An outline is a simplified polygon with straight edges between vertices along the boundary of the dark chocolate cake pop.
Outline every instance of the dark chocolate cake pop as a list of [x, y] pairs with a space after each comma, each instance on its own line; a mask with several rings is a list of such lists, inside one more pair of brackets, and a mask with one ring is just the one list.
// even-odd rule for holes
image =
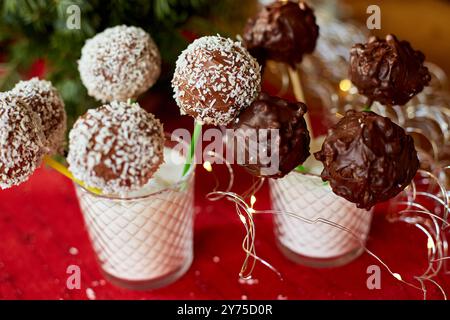
[[161, 72], [161, 56], [157, 46], [150, 35], [139, 27], [121, 25], [106, 29], [92, 38], [87, 40], [82, 49], [81, 57], [78, 64], [81, 80], [87, 89], [89, 95], [104, 102], [119, 101], [125, 101], [129, 98], [135, 99], [155, 84]]
[[[247, 140], [244, 145], [236, 149], [236, 152], [243, 152], [247, 163], [243, 166], [253, 175], [277, 178], [283, 177], [305, 161], [310, 156], [309, 149], [310, 138], [305, 120], [303, 117], [307, 110], [307, 106], [300, 102], [292, 103], [277, 97], [272, 97], [262, 92], [258, 98], [246, 109], [240, 114], [233, 126], [236, 136], [243, 135], [249, 136], [247, 130], [253, 130], [260, 142], [261, 134], [260, 130], [278, 129], [279, 138], [276, 143], [277, 150], [272, 150], [272, 139], [277, 139], [267, 131], [267, 146], [258, 145], [257, 148]], [[272, 167], [273, 163], [262, 163], [258, 153], [261, 152], [261, 148], [267, 148], [267, 155], [275, 154], [279, 162], [274, 172]]]
[[422, 52], [414, 50], [407, 41], [400, 41], [393, 35], [388, 35], [385, 40], [371, 37], [367, 44], [357, 44], [353, 46], [350, 53], [351, 57], [349, 74], [352, 82], [358, 88], [359, 92], [367, 97], [370, 101], [377, 101], [384, 105], [404, 105], [415, 95], [423, 90], [424, 86], [428, 84], [431, 78], [427, 68], [424, 65], [425, 56]]
[[253, 18], [249, 19], [245, 28], [243, 37], [245, 45], [253, 56], [257, 57], [258, 61], [264, 61], [267, 59], [286, 63], [292, 66], [302, 61], [303, 55], [314, 51], [319, 33], [319, 28], [316, 23], [314, 13], [312, 9], [302, 2], [284, 1], [278, 1], [265, 7]]
[[324, 181], [329, 181], [334, 193], [356, 204], [358, 208], [364, 208], [369, 209], [377, 203], [391, 199], [408, 186], [419, 168], [419, 161], [412, 137], [406, 134], [404, 130], [389, 119], [378, 115], [372, 112], [358, 112], [350, 110], [345, 115], [329, 132], [320, 151], [315, 154], [316, 159], [323, 162], [324, 169], [321, 175]]

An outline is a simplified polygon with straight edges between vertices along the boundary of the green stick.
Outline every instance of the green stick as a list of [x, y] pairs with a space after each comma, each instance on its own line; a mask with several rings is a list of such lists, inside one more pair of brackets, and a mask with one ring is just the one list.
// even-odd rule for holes
[[183, 176], [185, 176], [189, 171], [191, 167], [194, 156], [197, 143], [197, 142], [202, 130], [202, 124], [195, 122], [195, 124], [192, 138], [191, 140], [189, 153], [188, 158], [183, 170]]

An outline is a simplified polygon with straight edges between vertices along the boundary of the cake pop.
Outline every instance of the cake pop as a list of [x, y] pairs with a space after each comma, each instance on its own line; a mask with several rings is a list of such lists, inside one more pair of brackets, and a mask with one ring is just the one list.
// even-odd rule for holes
[[220, 36], [207, 36], [196, 40], [182, 52], [177, 61], [172, 83], [174, 90], [174, 97], [182, 113], [193, 116], [198, 122], [216, 125], [226, 125], [232, 121], [241, 110], [249, 106], [259, 94], [261, 81], [260, 68], [257, 62], [240, 43]]
[[359, 92], [364, 95], [371, 101], [377, 101], [384, 105], [404, 105], [415, 95], [423, 90], [424, 86], [428, 85], [431, 78], [428, 70], [424, 65], [425, 56], [422, 52], [414, 50], [407, 41], [400, 41], [393, 35], [388, 35], [385, 40], [371, 37], [367, 44], [357, 44], [352, 47], [350, 54], [350, 68], [349, 73], [351, 82], [357, 87]]
[[[271, 150], [271, 139], [276, 139], [268, 134], [267, 150], [267, 154], [275, 153], [279, 160], [277, 172], [268, 171], [270, 164], [261, 162], [257, 152], [260, 150], [250, 150], [250, 145], [248, 140], [242, 149], [236, 152], [245, 152], [245, 157], [248, 161], [244, 166], [251, 174], [262, 177], [281, 178], [290, 172], [305, 161], [310, 156], [309, 149], [310, 139], [305, 120], [304, 115], [307, 111], [306, 105], [300, 102], [292, 103], [277, 97], [272, 97], [265, 93], [261, 93], [251, 106], [244, 110], [239, 116], [233, 126], [237, 133], [247, 130], [255, 130], [259, 134], [259, 130], [278, 129], [277, 150]], [[256, 163], [250, 163], [250, 159], [256, 157]], [[257, 149], [261, 148], [260, 144]]]
[[372, 112], [358, 112], [350, 109], [345, 115], [329, 132], [320, 151], [315, 154], [316, 159], [323, 163], [324, 169], [321, 176], [324, 181], [329, 181], [332, 189], [336, 194], [356, 204], [358, 208], [370, 209], [374, 204], [391, 199], [408, 186], [419, 168], [419, 161], [412, 137], [406, 134], [404, 130], [389, 119], [378, 115]]
[[162, 125], [152, 114], [148, 113], [137, 104], [131, 104], [123, 102], [112, 102], [95, 109], [91, 109], [77, 120], [69, 135], [69, 152], [67, 160], [69, 164], [69, 169], [73, 174], [75, 178], [81, 181], [87, 186], [102, 190], [104, 194], [121, 194], [131, 191], [136, 191], [146, 184], [163, 161], [163, 154], [164, 138]]
[[20, 97], [24, 103], [25, 103], [40, 116], [43, 130], [46, 140], [46, 145], [49, 154], [61, 153], [65, 139], [66, 125], [66, 119], [67, 119], [64, 102], [56, 89], [52, 86], [51, 82], [35, 78], [30, 79], [32, 80], [18, 82], [12, 91], [12, 92]]
[[116, 100], [125, 101], [130, 98], [137, 98], [137, 96], [149, 89], [157, 80], [161, 71], [161, 59], [159, 51], [151, 36], [142, 29], [137, 27], [130, 27], [122, 25], [107, 29], [91, 39], [87, 40], [82, 50], [82, 54], [78, 64], [81, 79], [88, 91], [89, 95], [103, 102], [108, 102]]
[[314, 51], [319, 33], [319, 28], [316, 23], [313, 10], [303, 2], [282, 1], [278, 1], [264, 7], [254, 18], [249, 19], [245, 28], [243, 37], [245, 45], [252, 55], [258, 58], [261, 64], [267, 59], [285, 63], [294, 66], [302, 61], [303, 55]]
[[28, 179], [40, 164], [44, 155], [45, 139], [39, 115], [32, 110], [21, 98], [10, 92], [0, 93], [0, 188], [5, 189], [23, 183]]

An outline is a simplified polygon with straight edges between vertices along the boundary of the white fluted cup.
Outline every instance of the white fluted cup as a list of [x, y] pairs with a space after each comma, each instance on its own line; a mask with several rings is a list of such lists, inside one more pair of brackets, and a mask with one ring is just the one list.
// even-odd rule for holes
[[285, 214], [275, 214], [274, 219], [275, 232], [278, 246], [286, 257], [295, 262], [314, 267], [330, 267], [343, 265], [353, 260], [363, 252], [365, 243], [369, 233], [372, 217], [372, 211], [359, 209], [352, 203], [334, 194], [328, 184], [323, 182], [318, 175], [293, 172], [281, 179], [270, 179], [270, 186], [273, 210], [281, 212], [295, 214], [311, 220], [322, 218], [338, 224], [350, 231], [350, 233], [334, 226], [319, 222], [311, 224]]
[[165, 286], [177, 280], [189, 269], [193, 259], [194, 182], [194, 165], [187, 175], [181, 178], [182, 165], [170, 167], [170, 153], [175, 149], [168, 148], [170, 141], [166, 143], [165, 154], [165, 162], [157, 173], [161, 175], [174, 175], [179, 170], [180, 178], [175, 184], [166, 185], [158, 191], [140, 196], [123, 198], [96, 195], [77, 185], [76, 189], [81, 209], [89, 235], [100, 265], [106, 278], [116, 285], [131, 289], [152, 289]]

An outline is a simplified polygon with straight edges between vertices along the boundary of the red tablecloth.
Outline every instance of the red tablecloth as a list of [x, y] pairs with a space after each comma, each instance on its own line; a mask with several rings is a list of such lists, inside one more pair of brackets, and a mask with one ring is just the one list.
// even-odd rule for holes
[[[277, 249], [274, 240], [271, 216], [257, 216], [257, 253], [277, 268], [283, 275], [285, 280], [281, 282], [275, 274], [258, 263], [255, 273], [256, 281], [252, 285], [239, 283], [238, 275], [244, 255], [241, 249], [243, 228], [231, 204], [226, 202], [212, 203], [205, 199], [205, 194], [214, 187], [215, 180], [199, 166], [197, 171], [196, 186], [195, 258], [192, 267], [179, 281], [165, 288], [147, 292], [131, 291], [115, 287], [104, 280], [95, 259], [71, 182], [57, 173], [45, 168], [38, 170], [32, 178], [21, 186], [0, 192], [0, 299], [85, 299], [89, 297], [99, 299], [422, 299], [422, 292], [399, 283], [382, 268], [381, 290], [369, 290], [366, 285], [368, 265], [380, 264], [366, 253], [347, 266], [331, 269], [315, 269], [297, 265], [287, 260]], [[367, 246], [388, 263], [394, 272], [401, 274], [404, 279], [413, 281], [412, 276], [420, 274], [426, 266], [426, 238], [412, 226], [387, 223], [383, 210], [377, 209]], [[169, 96], [149, 95], [142, 103], [147, 109], [156, 113], [163, 121], [167, 132], [182, 126], [192, 126], [192, 120], [186, 117], [180, 117]], [[80, 266], [82, 289], [70, 290], [66, 288], [66, 268], [72, 264]], [[239, 170], [236, 185], [239, 192], [245, 190], [251, 185], [251, 177]], [[258, 194], [257, 209], [270, 209], [267, 185]], [[429, 285], [428, 298], [443, 298], [437, 289]], [[450, 286], [450, 276], [440, 276], [437, 280], [448, 290]], [[216, 168], [222, 178], [221, 169]]]
[[[210, 203], [203, 198], [213, 184], [210, 176], [199, 167], [196, 191], [195, 260], [188, 273], [176, 283], [165, 288], [153, 291], [143, 292], [124, 290], [104, 282], [88, 238], [71, 182], [58, 174], [47, 169], [40, 169], [29, 182], [17, 188], [0, 192], [0, 299], [87, 299], [87, 290], [98, 299], [285, 299], [422, 299], [421, 293], [397, 282], [383, 270], [380, 290], [367, 290], [367, 266], [378, 263], [366, 254], [346, 266], [333, 269], [314, 269], [296, 265], [285, 259], [275, 247], [271, 217], [256, 217], [258, 238], [257, 243], [258, 254], [274, 265], [284, 275], [285, 281], [280, 281], [277, 276], [261, 265], [257, 266], [255, 273], [257, 284], [249, 285], [240, 283], [237, 279], [243, 256], [240, 249], [243, 233], [242, 227], [231, 205], [223, 203]], [[399, 224], [390, 225], [379, 211], [375, 216], [368, 244], [369, 248], [379, 255], [397, 272], [407, 279], [420, 272], [425, 265], [425, 238], [413, 228]], [[81, 269], [82, 285], [81, 290], [67, 290], [66, 285], [66, 267], [72, 264], [78, 265]], [[267, 187], [258, 194], [257, 208], [269, 208]], [[449, 278], [443, 276], [438, 279], [446, 289], [450, 288]], [[439, 293], [430, 286], [430, 298], [440, 298]], [[240, 179], [242, 184], [249, 183]]]

